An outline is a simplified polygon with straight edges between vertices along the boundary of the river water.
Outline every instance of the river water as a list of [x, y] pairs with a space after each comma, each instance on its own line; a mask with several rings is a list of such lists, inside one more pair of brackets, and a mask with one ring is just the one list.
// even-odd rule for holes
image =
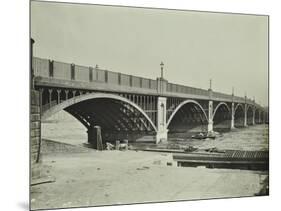
[[253, 151], [257, 150], [266, 151], [269, 149], [268, 128], [268, 125], [264, 124], [260, 124], [262, 125], [257, 125], [251, 126], [244, 128], [238, 128], [231, 131], [224, 132], [214, 139], [195, 140], [193, 139], [187, 138], [183, 140], [175, 141], [177, 140], [170, 141], [170, 143], [174, 143], [182, 145], [187, 145], [195, 147], [199, 149], [206, 149], [215, 147], [220, 150], [246, 150]]
[[[257, 150], [269, 150], [268, 129], [268, 125], [262, 124], [258, 125], [251, 126], [244, 128], [240, 128], [230, 131], [221, 133], [221, 135], [215, 139], [196, 140], [189, 138], [182, 138], [182, 134], [180, 138], [174, 138], [168, 141], [168, 145], [189, 146], [193, 146], [199, 149], [206, 149], [216, 147], [217, 149], [226, 150], [226, 149], [233, 150], [248, 150], [252, 151]], [[63, 111], [57, 114], [47, 121], [42, 124], [42, 138], [75, 145], [81, 145], [87, 141], [87, 132], [84, 126], [75, 119], [70, 115]]]

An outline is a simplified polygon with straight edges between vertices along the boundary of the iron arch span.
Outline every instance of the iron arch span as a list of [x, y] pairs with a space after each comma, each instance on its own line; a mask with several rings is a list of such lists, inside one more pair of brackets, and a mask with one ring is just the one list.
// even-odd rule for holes
[[254, 113], [255, 113], [254, 117], [255, 115], [255, 124], [259, 124], [260, 122], [260, 115], [259, 117], [260, 111], [257, 109], [255, 109]]
[[247, 106], [247, 111], [246, 109], [247, 116], [246, 114], [247, 118], [247, 125], [253, 125], [254, 117], [254, 107], [250, 106]]
[[169, 131], [169, 133], [180, 132], [185, 132], [192, 129], [200, 127], [199, 128], [200, 131], [204, 130], [207, 128], [208, 120], [207, 115], [204, 109], [200, 103], [194, 100], [185, 100], [177, 106], [177, 107], [173, 112], [169, 118], [167, 122], [167, 127]]
[[244, 125], [244, 109], [243, 105], [239, 103], [239, 104], [236, 105], [234, 111], [234, 126], [238, 128], [241, 127], [245, 126]]
[[110, 142], [119, 139], [123, 139], [134, 140], [144, 134], [155, 134], [157, 131], [156, 127], [152, 121], [148, 116], [138, 105], [127, 99], [118, 95], [103, 93], [92, 93], [78, 96], [69, 99], [59, 104], [52, 107], [44, 112], [42, 116], [42, 121], [59, 111], [64, 110], [72, 115], [88, 129], [88, 135], [90, 130], [92, 130], [94, 126], [98, 125], [100, 126], [105, 137]]
[[224, 102], [220, 102], [216, 107], [213, 112], [212, 118], [214, 127], [215, 130], [219, 130], [223, 131], [226, 130], [230, 130], [231, 126], [231, 110], [228, 104]]

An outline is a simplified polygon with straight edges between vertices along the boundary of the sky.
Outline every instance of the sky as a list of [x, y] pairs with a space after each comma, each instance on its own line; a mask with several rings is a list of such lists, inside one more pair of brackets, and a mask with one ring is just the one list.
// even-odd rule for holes
[[255, 98], [256, 102], [264, 106], [268, 106], [268, 17], [264, 16], [187, 11], [156, 9], [150, 9], [93, 5], [40, 2], [31, 2], [31, 37], [35, 40], [34, 51], [34, 56], [87, 66], [93, 66], [97, 64], [102, 69], [154, 79], [160, 76], [160, 62], [164, 61], [164, 76], [169, 82], [206, 89], [209, 89], [209, 80], [212, 79], [212, 89], [216, 91], [231, 94], [233, 86], [236, 96], [247, 96], [251, 99]]

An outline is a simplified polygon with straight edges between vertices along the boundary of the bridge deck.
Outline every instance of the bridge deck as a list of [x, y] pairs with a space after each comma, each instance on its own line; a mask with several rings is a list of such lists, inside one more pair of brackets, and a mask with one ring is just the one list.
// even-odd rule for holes
[[[124, 74], [101, 69], [55, 61], [35, 57], [33, 60], [33, 66], [35, 78], [35, 85], [38, 86], [65, 88], [88, 90], [113, 92], [132, 93], [150, 95], [160, 95], [170, 97], [188, 98], [205, 100], [209, 99], [209, 91], [206, 89], [198, 88], [176, 84], [164, 80], [165, 85], [164, 92], [159, 93], [159, 81], [157, 80]], [[246, 103], [260, 107], [254, 101], [248, 98], [233, 96], [230, 94], [212, 91], [212, 98], [214, 101], [218, 101], [242, 103]]]

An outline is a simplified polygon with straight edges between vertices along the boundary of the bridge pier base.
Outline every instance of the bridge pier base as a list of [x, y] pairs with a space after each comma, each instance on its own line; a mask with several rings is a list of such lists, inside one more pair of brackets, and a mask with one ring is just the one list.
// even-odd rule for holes
[[232, 101], [231, 110], [231, 125], [230, 129], [235, 129], [235, 106], [233, 102]]
[[158, 97], [157, 108], [157, 129], [156, 140], [156, 144], [160, 143], [167, 142], [168, 136], [168, 132], [166, 120], [166, 106], [167, 98], [165, 97]]
[[208, 113], [208, 125], [207, 130], [208, 134], [211, 133], [213, 133], [213, 101], [211, 100], [209, 100], [209, 104], [208, 108], [209, 106]]
[[159, 131], [157, 132], [156, 137], [156, 144], [163, 143], [167, 142], [168, 138], [168, 130], [166, 129], [167, 130]]
[[235, 129], [235, 124], [234, 119], [231, 119], [231, 125], [230, 129]]
[[213, 121], [211, 120], [210, 119], [208, 123], [208, 127], [207, 130], [208, 128], [208, 133], [212, 133], [213, 131]]
[[247, 105], [245, 102], [244, 113], [244, 122], [243, 126], [245, 127], [249, 126], [247, 124], [247, 118], [248, 120], [247, 115]]
[[255, 109], [253, 112], [252, 125], [255, 125]]
[[244, 127], [248, 127], [247, 120], [247, 116], [245, 119], [244, 117], [244, 121], [243, 125]]
[[94, 127], [90, 127], [90, 129], [89, 127], [87, 132], [88, 136], [88, 143], [95, 149], [97, 149], [97, 133], [95, 128]]

